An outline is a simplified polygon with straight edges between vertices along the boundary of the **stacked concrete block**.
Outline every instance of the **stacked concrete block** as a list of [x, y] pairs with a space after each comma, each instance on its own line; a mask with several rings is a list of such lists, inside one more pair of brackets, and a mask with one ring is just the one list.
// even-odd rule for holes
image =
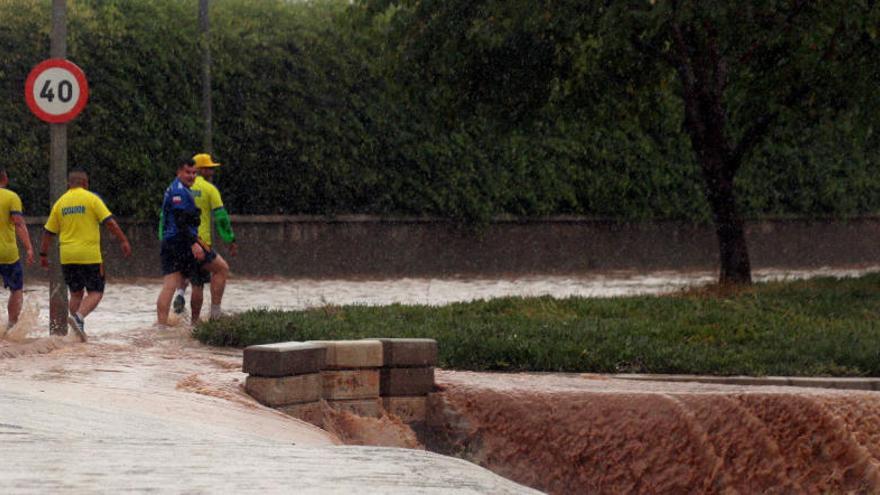
[[432, 339], [379, 339], [382, 345], [383, 355], [383, 366], [380, 373], [380, 391], [383, 405], [386, 411], [399, 417], [406, 423], [422, 423], [426, 420], [427, 395], [433, 390], [434, 380], [434, 367], [437, 363], [438, 350], [436, 341]]
[[322, 384], [322, 397], [330, 407], [362, 416], [371, 417], [379, 417], [383, 414], [380, 398], [380, 369], [383, 363], [383, 344], [377, 340], [312, 341], [308, 343], [326, 346], [326, 357], [324, 369], [320, 372]]
[[322, 397], [322, 378], [320, 372], [325, 367], [327, 349], [324, 345], [295, 342], [250, 346], [244, 350], [243, 371], [249, 374], [245, 383], [245, 391], [262, 404], [282, 410], [290, 414], [320, 426], [320, 401]]
[[379, 417], [386, 411], [409, 423], [424, 423], [426, 416], [427, 396], [434, 388], [434, 367], [437, 363], [437, 342], [431, 339], [365, 339], [361, 340], [293, 342], [252, 346], [244, 350], [243, 371], [249, 374], [245, 383], [245, 391], [261, 403], [318, 426], [323, 426], [323, 399], [329, 407], [361, 416]]

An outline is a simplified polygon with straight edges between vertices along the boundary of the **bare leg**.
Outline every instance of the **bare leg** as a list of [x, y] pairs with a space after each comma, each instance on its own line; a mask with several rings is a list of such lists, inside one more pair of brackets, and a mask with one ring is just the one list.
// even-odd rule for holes
[[16, 324], [19, 318], [23, 304], [23, 292], [20, 288], [19, 290], [11, 291], [8, 302], [8, 326], [10, 327]]
[[229, 267], [226, 261], [218, 254], [214, 260], [202, 267], [211, 273], [211, 281], [210, 285], [211, 299], [211, 304], [218, 306], [221, 304], [229, 271]]
[[174, 292], [180, 285], [184, 278], [179, 271], [163, 276], [163, 286], [157, 299], [157, 322], [162, 325], [167, 325], [170, 307]]
[[78, 312], [83, 299], [84, 293], [84, 289], [76, 292], [70, 292], [69, 297], [69, 313], [72, 315]]
[[192, 289], [190, 302], [191, 304], [191, 323], [194, 324], [200, 320], [200, 315], [203, 302], [204, 285], [197, 285], [193, 284]]
[[81, 317], [84, 318], [97, 307], [103, 297], [103, 292], [89, 291], [83, 299], [79, 306], [78, 312]]

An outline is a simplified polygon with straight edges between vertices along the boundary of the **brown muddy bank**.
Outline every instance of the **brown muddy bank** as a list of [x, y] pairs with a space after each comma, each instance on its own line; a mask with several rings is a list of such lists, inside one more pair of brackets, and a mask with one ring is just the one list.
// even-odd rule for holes
[[880, 493], [880, 414], [880, 394], [868, 392], [834, 392], [809, 389], [661, 383], [634, 383], [591, 375], [576, 376], [468, 373], [441, 371], [436, 379], [444, 391], [433, 395], [425, 442], [430, 450], [463, 457], [516, 482], [553, 494], [597, 493]]

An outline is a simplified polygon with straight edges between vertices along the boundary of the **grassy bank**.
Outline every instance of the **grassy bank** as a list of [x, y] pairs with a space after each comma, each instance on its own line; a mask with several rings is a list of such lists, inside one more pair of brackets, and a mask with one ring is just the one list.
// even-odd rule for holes
[[255, 310], [199, 326], [194, 333], [200, 341], [214, 345], [237, 346], [295, 340], [383, 337], [429, 337], [439, 342], [441, 368], [473, 370], [674, 373], [703, 374], [880, 376], [880, 275], [875, 274], [853, 279], [820, 279], [762, 284], [732, 292], [709, 288], [668, 295], [598, 299], [509, 298], [453, 304], [440, 307], [395, 305], [380, 307], [354, 306], [328, 306], [302, 311]]

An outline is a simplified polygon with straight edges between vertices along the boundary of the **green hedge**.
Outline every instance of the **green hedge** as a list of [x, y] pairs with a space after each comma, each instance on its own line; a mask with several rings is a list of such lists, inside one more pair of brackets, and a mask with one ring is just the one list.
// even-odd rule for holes
[[[217, 0], [211, 3], [216, 158], [224, 163], [217, 180], [232, 213], [433, 215], [467, 221], [481, 221], [500, 214], [518, 215], [583, 214], [630, 220], [661, 218], [706, 220], [708, 215], [699, 174], [681, 127], [681, 111], [675, 98], [665, 98], [650, 133], [625, 116], [589, 112], [585, 118], [577, 109], [549, 109], [532, 126], [514, 128], [478, 114], [451, 121], [431, 81], [408, 78], [415, 86], [403, 87], [387, 68], [381, 22], [366, 30], [351, 21], [346, 0], [308, 2]], [[154, 219], [162, 192], [173, 175], [174, 159], [183, 152], [200, 152], [200, 56], [197, 44], [197, 0], [70, 0], [68, 57], [85, 69], [91, 88], [90, 105], [70, 127], [69, 166], [84, 167], [92, 173], [92, 185], [119, 215]], [[746, 215], [846, 216], [880, 211], [880, 141], [861, 115], [852, 115], [803, 130], [796, 121], [778, 130], [738, 177], [740, 199]], [[22, 194], [28, 213], [45, 214], [48, 209], [48, 129], [24, 105], [23, 86], [28, 71], [48, 54], [50, 1], [0, 0], [0, 164], [10, 171], [13, 189]]]

